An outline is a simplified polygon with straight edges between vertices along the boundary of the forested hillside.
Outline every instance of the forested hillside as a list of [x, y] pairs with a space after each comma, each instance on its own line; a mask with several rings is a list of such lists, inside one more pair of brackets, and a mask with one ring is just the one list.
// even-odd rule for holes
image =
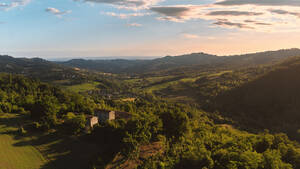
[[16, 113], [25, 115], [29, 115], [36, 123], [34, 125], [39, 128], [49, 129], [55, 126], [60, 123], [59, 117], [60, 119], [69, 112], [78, 112], [76, 113], [84, 112], [87, 114], [92, 114], [96, 105], [93, 101], [82, 96], [77, 94], [64, 91], [61, 89], [35, 80], [29, 79], [19, 75], [4, 74], [0, 74], [0, 113]]
[[[298, 139], [300, 127], [297, 122], [300, 117], [298, 112], [300, 99], [298, 89], [299, 83], [297, 76], [300, 72], [300, 57], [290, 57], [299, 51], [295, 49], [264, 53], [259, 55], [249, 54], [236, 60], [234, 56], [221, 58], [225, 60], [233, 58], [229, 65], [212, 63], [220, 57], [207, 55], [205, 66], [198, 67], [187, 60], [190, 56], [179, 57], [175, 59], [171, 57], [163, 58], [165, 64], [158, 64], [147, 73], [142, 72], [138, 74], [130, 75], [93, 72], [67, 67], [39, 59], [16, 59], [6, 56], [0, 61], [6, 67], [1, 67], [3, 72], [10, 72], [0, 74], [0, 123], [4, 126], [10, 121], [18, 120], [17, 124], [12, 124], [19, 131], [5, 134], [15, 135], [15, 139], [34, 136], [35, 139], [27, 142], [21, 141], [18, 146], [28, 145], [38, 148], [43, 155], [49, 159], [44, 165], [49, 168], [61, 168], [68, 166], [75, 168], [112, 168], [116, 167], [143, 168], [171, 168], [180, 169], [184, 168], [195, 169], [204, 167], [213, 169], [228, 168], [255, 168], [259, 169], [288, 168], [300, 168], [300, 144], [289, 139]], [[118, 119], [99, 124], [86, 133], [86, 121], [98, 108], [130, 113], [130, 119]], [[75, 85], [62, 84], [55, 86], [60, 79], [64, 81], [72, 80], [73, 75], [79, 75], [78, 83], [74, 80]], [[65, 77], [65, 70], [71, 72], [72, 77]], [[172, 62], [172, 66], [166, 71], [163, 67]], [[191, 65], [177, 68], [177, 65]], [[194, 60], [199, 59], [196, 53]], [[52, 76], [45, 75], [47, 71]], [[199, 110], [204, 108], [207, 112]]]
[[285, 132], [294, 138], [300, 139], [299, 134], [300, 124], [299, 126], [300, 115], [299, 111], [300, 105], [300, 92], [299, 88], [300, 84], [299, 78], [300, 68], [300, 58], [298, 57], [289, 60], [281, 64], [274, 67], [274, 70], [269, 73], [239, 87], [229, 91], [218, 97], [213, 106], [226, 115], [231, 117], [247, 128], [266, 129], [276, 132]]
[[68, 79], [74, 83], [79, 83], [89, 78], [87, 72], [80, 71], [73, 68], [60, 65], [57, 64], [43, 59], [37, 58], [30, 59], [26, 58], [14, 58], [10, 56], [4, 55], [0, 55], [0, 72], [4, 72], [8, 73], [19, 74], [49, 82], [64, 80]]
[[127, 92], [128, 87], [124, 86], [119, 80], [125, 77], [111, 74], [107, 74], [100, 72], [95, 72], [83, 70], [76, 68], [62, 65], [42, 59], [38, 58], [29, 59], [27, 58], [16, 58], [9, 56], [0, 56], [0, 72], [22, 75], [33, 79], [37, 79], [41, 81], [64, 87], [74, 92], [83, 92], [87, 93], [87, 91], [94, 90], [99, 93], [100, 89], [102, 94], [105, 93], [110, 94], [110, 93], [118, 91], [118, 92], [125, 91]]
[[[38, 132], [44, 132], [45, 134], [37, 134], [34, 141], [19, 143], [18, 147], [27, 144], [34, 146], [44, 145], [52, 148], [46, 151], [41, 150], [50, 160], [45, 166], [53, 168], [61, 168], [67, 166], [74, 168], [113, 168], [113, 166], [135, 168], [200, 168], [204, 167], [216, 169], [225, 168], [300, 168], [300, 148], [298, 143], [290, 141], [285, 134], [270, 134], [266, 132], [255, 134], [240, 131], [227, 124], [215, 124], [213, 120], [209, 118], [208, 114], [186, 105], [176, 104], [145, 95], [134, 102], [99, 100], [93, 100], [61, 89], [38, 81], [29, 79], [19, 75], [1, 74], [0, 79], [0, 105], [1, 109], [0, 116], [7, 114], [17, 114], [27, 120], [18, 121], [19, 133], [10, 133], [21, 137]], [[131, 112], [132, 116], [129, 120], [120, 119], [113, 121], [108, 121], [94, 128], [90, 134], [82, 132], [85, 122], [85, 115], [92, 114], [95, 107]], [[79, 152], [90, 150], [90, 152], [82, 156]], [[86, 149], [92, 145], [93, 149]], [[85, 150], [79, 151], [80, 147]]]

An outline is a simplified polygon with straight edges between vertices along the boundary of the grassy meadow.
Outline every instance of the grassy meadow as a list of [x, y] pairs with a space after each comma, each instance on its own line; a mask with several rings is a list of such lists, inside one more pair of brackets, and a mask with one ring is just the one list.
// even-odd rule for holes
[[67, 87], [65, 88], [71, 91], [79, 93], [80, 92], [85, 92], [91, 90], [97, 89], [97, 85], [99, 85], [99, 82], [87, 82], [89, 83], [84, 83], [76, 85], [69, 86], [65, 86]]
[[17, 116], [12, 114], [7, 114], [3, 115], [0, 115], [0, 169], [36, 169], [41, 167], [46, 161], [42, 155], [34, 146], [30, 145], [24, 145], [20, 146], [19, 143], [24, 141], [27, 142], [31, 139], [27, 137], [19, 137], [15, 134], [18, 133], [18, 129], [16, 125], [17, 123]]
[[[89, 161], [94, 154], [98, 151], [95, 147], [95, 145], [91, 144], [83, 139], [76, 139], [72, 137], [67, 137], [58, 133], [47, 133], [43, 134], [39, 133], [36, 133], [32, 135], [27, 134], [23, 135], [19, 134], [18, 127], [19, 122], [23, 121], [23, 117], [12, 114], [0, 114], [0, 169], [66, 169], [65, 166], [68, 166], [73, 169], [80, 169], [85, 168], [89, 165]], [[83, 145], [86, 148], [82, 149]]]

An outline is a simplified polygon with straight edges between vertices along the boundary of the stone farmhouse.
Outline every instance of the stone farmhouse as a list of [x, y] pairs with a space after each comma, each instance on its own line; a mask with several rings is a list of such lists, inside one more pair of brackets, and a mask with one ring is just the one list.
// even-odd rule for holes
[[99, 122], [103, 123], [108, 120], [111, 121], [111, 120], [115, 120], [116, 117], [115, 116], [116, 112], [115, 114], [115, 111], [105, 110], [97, 110], [96, 109], [95, 114], [98, 118]]
[[86, 123], [86, 127], [91, 128], [95, 127], [93, 126], [97, 124], [98, 124], [98, 117], [97, 116], [87, 115], [86, 118], [87, 119]]
[[129, 119], [131, 116], [131, 114], [127, 112], [113, 111], [109, 110], [97, 109], [96, 111], [95, 109], [95, 114], [94, 116], [90, 115], [86, 116], [87, 120], [86, 127], [88, 128], [92, 128], [99, 123], [103, 123], [107, 121], [107, 120], [109, 121], [117, 119]]

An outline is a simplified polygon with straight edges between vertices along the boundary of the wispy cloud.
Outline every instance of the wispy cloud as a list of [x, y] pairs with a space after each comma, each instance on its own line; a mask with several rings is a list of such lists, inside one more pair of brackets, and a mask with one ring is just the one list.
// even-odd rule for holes
[[73, 0], [76, 1], [80, 1], [94, 3], [99, 3], [112, 5], [116, 7], [117, 8], [127, 9], [131, 10], [148, 9], [150, 6], [155, 5], [164, 0]]
[[215, 16], [254, 16], [263, 15], [263, 13], [261, 12], [256, 12], [240, 11], [213, 11], [211, 12], [206, 15]]
[[[120, 10], [116, 13], [115, 9], [113, 12], [109, 11], [101, 12], [101, 14], [119, 18], [122, 19], [128, 19], [132, 17], [140, 17], [152, 15], [158, 19], [163, 21], [180, 22], [184, 23], [190, 20], [206, 20], [214, 26], [226, 28], [232, 28], [252, 31], [250, 30], [269, 32], [297, 30], [300, 31], [299, 27], [300, 23], [300, 0], [216, 0], [208, 4], [201, 5], [185, 4], [183, 0], [180, 5], [162, 5], [165, 0], [72, 0], [78, 2], [97, 4], [106, 4]], [[0, 0], [0, 10], [7, 11], [14, 8], [24, 6], [30, 3], [33, 0], [6, 0], [2, 1]], [[62, 16], [72, 12], [71, 10], [62, 10], [50, 7], [46, 9], [46, 11], [58, 17], [62, 17]], [[168, 4], [173, 2], [169, 0]]]
[[129, 27], [141, 27], [142, 25], [138, 23], [130, 23], [126, 25]]
[[140, 17], [148, 15], [152, 15], [149, 13], [123, 13], [107, 12], [102, 12], [100, 13], [108, 16], [110, 16], [117, 17], [121, 19], [127, 19], [131, 17]]
[[[300, 0], [223, 0], [219, 0], [214, 3], [202, 5], [193, 5], [189, 4], [185, 5], [157, 6], [151, 7], [150, 10], [158, 14], [157, 19], [170, 21], [177, 22], [185, 22], [189, 20], [204, 20], [211, 21], [212, 24], [219, 27], [229, 28], [233, 28], [245, 30], [251, 30], [267, 32], [286, 31], [296, 30], [300, 31], [297, 27], [300, 23]], [[252, 10], [255, 9], [255, 12]]]
[[263, 25], [267, 26], [268, 24], [268, 26], [273, 24], [269, 23], [259, 22], [252, 20], [244, 20], [244, 23], [253, 23], [257, 25]]
[[48, 7], [48, 9], [47, 7], [45, 11], [50, 13], [58, 17], [62, 17], [64, 15], [73, 12], [70, 10], [62, 11], [58, 9], [52, 7]]
[[0, 10], [8, 11], [9, 10], [17, 7], [24, 6], [30, 3], [32, 1], [30, 0], [11, 0], [8, 2], [0, 2]]
[[300, 6], [300, 1], [298, 0], [224, 0], [219, 2], [218, 2], [215, 4], [222, 5], [232, 6], [237, 5], [251, 5], [268, 6]]
[[214, 23], [216, 25], [226, 27], [231, 27], [229, 28], [235, 27], [243, 29], [254, 29], [254, 27], [252, 27], [244, 23], [232, 22], [226, 19], [219, 19], [218, 21]]
[[285, 10], [279, 9], [270, 9], [269, 11], [276, 14], [283, 15], [293, 15], [299, 17], [300, 17], [300, 12], [293, 12]]
[[185, 33], [184, 33], [180, 35], [182, 36], [182, 37], [186, 39], [196, 39], [200, 38], [200, 36], [195, 34]]

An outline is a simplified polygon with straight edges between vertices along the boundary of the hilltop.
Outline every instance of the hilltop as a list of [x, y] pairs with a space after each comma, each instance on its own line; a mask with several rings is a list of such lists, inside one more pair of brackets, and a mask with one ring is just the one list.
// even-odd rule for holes
[[229, 67], [234, 68], [246, 66], [252, 66], [256, 65], [269, 64], [280, 61], [280, 60], [295, 56], [300, 56], [300, 49], [287, 49], [285, 50], [271, 51], [248, 54], [243, 55], [223, 56], [219, 56], [203, 53], [196, 53], [177, 56], [168, 56], [161, 58], [150, 60], [126, 60], [122, 59], [110, 60], [92, 60], [76, 59], [64, 62], [58, 62], [64, 65], [103, 72], [116, 73], [148, 73], [158, 71], [164, 71], [174, 69], [189, 67]]
[[16, 58], [6, 55], [0, 55], [0, 72], [3, 72], [17, 74], [21, 74], [30, 77], [37, 78], [44, 81], [49, 81], [71, 79], [78, 79], [83, 77], [82, 73], [77, 70], [73, 68], [57, 64], [40, 58], [34, 58], [30, 59], [26, 58]]

